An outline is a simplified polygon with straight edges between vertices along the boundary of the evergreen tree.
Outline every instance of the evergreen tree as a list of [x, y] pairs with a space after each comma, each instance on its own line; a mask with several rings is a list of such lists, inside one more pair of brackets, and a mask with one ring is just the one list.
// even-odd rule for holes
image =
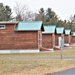
[[11, 17], [12, 14], [11, 9], [8, 5], [4, 6], [3, 3], [0, 3], [0, 21], [8, 21], [12, 19], [12, 15]]

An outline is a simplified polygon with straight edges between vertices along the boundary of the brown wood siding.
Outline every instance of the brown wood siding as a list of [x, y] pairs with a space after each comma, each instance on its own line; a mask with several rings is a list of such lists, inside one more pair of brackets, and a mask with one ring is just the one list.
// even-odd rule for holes
[[6, 25], [6, 28], [4, 29], [0, 29], [0, 50], [7, 50], [20, 49], [38, 49], [38, 31], [21, 31], [23, 32], [19, 31], [15, 31], [14, 32], [15, 24], [13, 25], [9, 24], [11, 25]]
[[70, 45], [71, 41], [71, 35], [64, 35], [64, 43], [69, 43]]
[[75, 43], [75, 36], [72, 36], [71, 39], [71, 43]]
[[69, 34], [70, 39], [69, 37], [69, 44], [71, 44], [71, 40], [72, 36], [70, 35]]
[[58, 46], [59, 46], [59, 37], [62, 37], [64, 40], [64, 34], [56, 34], [55, 37], [55, 45]]
[[69, 43], [69, 35], [64, 35], [64, 43]]
[[52, 34], [53, 44], [53, 49], [55, 46], [55, 34]]
[[1, 50], [6, 49], [14, 49], [14, 41], [13, 40], [14, 36], [14, 32], [15, 24], [14, 25], [10, 24], [11, 25], [5, 25], [5, 29], [0, 29], [0, 50], [3, 49]]
[[38, 49], [38, 32], [36, 31], [27, 31], [23, 32], [24, 31], [20, 32], [15, 32], [14, 40], [15, 42], [15, 49]]
[[42, 47], [49, 48], [53, 48], [53, 43], [52, 34], [42, 34]]
[[59, 37], [61, 37], [61, 34], [56, 34], [55, 37], [55, 45], [58, 46], [59, 44]]

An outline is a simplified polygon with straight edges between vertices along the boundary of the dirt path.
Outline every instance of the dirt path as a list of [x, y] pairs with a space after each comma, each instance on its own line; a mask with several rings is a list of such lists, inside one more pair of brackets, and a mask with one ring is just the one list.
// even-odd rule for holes
[[[31, 57], [27, 58], [25, 57], [24, 59], [24, 57], [12, 58], [8, 57], [10, 58], [0, 58], [1, 62], [3, 60], [44, 60], [57, 59], [61, 59], [61, 58], [60, 56], [52, 56], [48, 57], [39, 57], [35, 58], [37, 57], [33, 58], [29, 58]], [[75, 56], [65, 56], [61, 57], [64, 59], [75, 59]]]

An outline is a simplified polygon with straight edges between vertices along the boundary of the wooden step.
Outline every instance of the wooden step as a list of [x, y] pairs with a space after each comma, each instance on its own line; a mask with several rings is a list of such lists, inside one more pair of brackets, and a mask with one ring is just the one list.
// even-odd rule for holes
[[44, 47], [42, 47], [41, 46], [40, 51], [52, 51]]
[[60, 50], [60, 49], [57, 45], [56, 47], [55, 45], [54, 50]]

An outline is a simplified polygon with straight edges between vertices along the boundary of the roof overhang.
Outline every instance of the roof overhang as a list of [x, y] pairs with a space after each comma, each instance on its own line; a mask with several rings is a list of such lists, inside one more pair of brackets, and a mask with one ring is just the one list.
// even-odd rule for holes
[[20, 31], [18, 32], [23, 31], [39, 31], [37, 30], [14, 30], [16, 31]]
[[13, 24], [17, 24], [19, 22], [17, 21], [2, 21], [1, 20], [0, 25], [3, 24], [1, 25], [5, 24], [8, 25]]
[[42, 34], [55, 34], [53, 33], [43, 33], [42, 31]]

